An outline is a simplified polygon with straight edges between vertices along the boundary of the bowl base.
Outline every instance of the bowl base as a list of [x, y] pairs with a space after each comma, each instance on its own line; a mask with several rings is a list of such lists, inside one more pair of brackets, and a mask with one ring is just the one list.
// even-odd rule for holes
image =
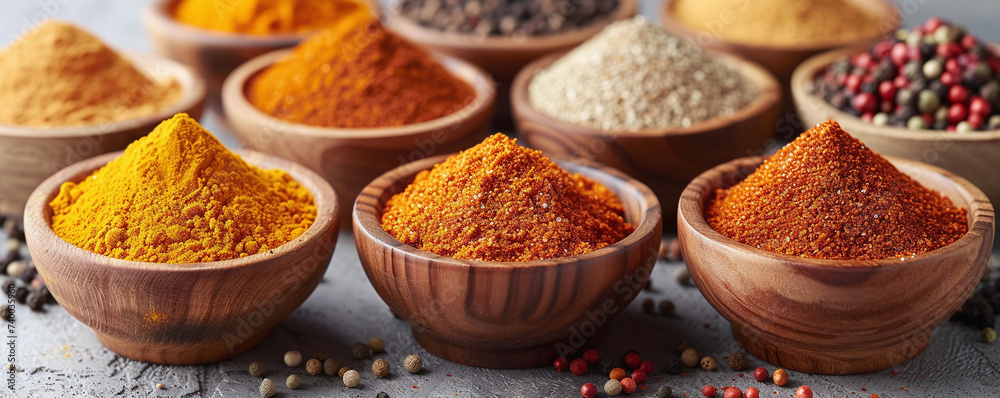
[[97, 338], [104, 346], [118, 354], [133, 360], [164, 365], [194, 365], [215, 362], [234, 357], [245, 352], [258, 345], [271, 334], [273, 326], [236, 343], [223, 340], [194, 344], [173, 344], [165, 345], [145, 344], [124, 340], [95, 331]]
[[922, 331], [903, 341], [892, 344], [878, 345], [853, 345], [849, 349], [833, 352], [829, 351], [823, 352], [821, 348], [805, 348], [791, 344], [792, 342], [779, 338], [770, 339], [758, 331], [731, 325], [732, 334], [735, 340], [751, 355], [777, 366], [796, 371], [818, 374], [842, 375], [868, 373], [887, 369], [913, 358], [919, 354], [929, 345], [931, 330]]
[[[469, 346], [460, 346], [448, 341], [440, 339], [433, 333], [412, 328], [415, 339], [423, 348], [433, 355], [450, 361], [470, 366], [501, 369], [514, 369], [550, 366], [559, 355], [556, 348], [558, 341], [528, 347], [486, 348], [473, 342], [469, 342]], [[607, 332], [607, 326], [601, 328], [579, 348], [591, 347], [603, 339]]]

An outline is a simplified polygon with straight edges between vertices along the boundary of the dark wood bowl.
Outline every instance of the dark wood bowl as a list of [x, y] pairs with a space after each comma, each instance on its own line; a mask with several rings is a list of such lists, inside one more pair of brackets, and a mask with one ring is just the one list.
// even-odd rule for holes
[[[983, 191], [992, 203], [1000, 203], [1000, 172], [997, 167], [1000, 156], [1000, 130], [962, 134], [931, 130], [916, 131], [896, 126], [879, 126], [863, 121], [859, 118], [841, 111], [813, 93], [813, 80], [834, 62], [843, 57], [857, 54], [868, 49], [864, 46], [854, 46], [821, 54], [807, 60], [796, 70], [792, 80], [792, 94], [801, 119], [807, 125], [814, 125], [830, 119], [837, 120], [845, 130], [862, 141], [873, 150], [882, 154], [925, 162], [951, 171], [967, 179]], [[991, 46], [997, 52], [997, 46]]]
[[153, 113], [122, 121], [83, 126], [59, 127], [35, 127], [0, 125], [0, 180], [2, 184], [0, 191], [0, 214], [20, 216], [32, 191], [48, 177], [62, 169], [79, 161], [106, 153], [124, 150], [130, 143], [148, 134], [164, 120], [171, 118], [175, 113], [187, 113], [195, 119], [200, 117], [204, 107], [206, 93], [205, 82], [190, 68], [161, 56], [138, 52], [124, 51], [120, 52], [142, 71], [153, 71], [176, 80], [180, 86], [182, 93], [177, 102]]
[[[223, 102], [235, 134], [244, 147], [292, 160], [308, 167], [323, 176], [337, 191], [343, 208], [350, 208], [358, 195], [367, 184], [380, 175], [401, 165], [412, 161], [468, 148], [480, 142], [485, 136], [495, 101], [495, 92], [493, 83], [485, 72], [471, 64], [448, 56], [436, 55], [445, 67], [456, 76], [470, 84], [476, 90], [476, 98], [464, 108], [456, 112], [434, 120], [397, 127], [367, 128], [336, 128], [312, 126], [284, 121], [263, 113], [248, 101], [245, 94], [247, 82], [262, 70], [289, 55], [292, 50], [281, 50], [258, 57], [235, 70], [226, 82], [223, 94]], [[341, 213], [341, 227], [349, 228], [351, 213]]]
[[[649, 129], [634, 131], [606, 131], [561, 121], [544, 114], [533, 108], [528, 97], [528, 85], [537, 72], [559, 59], [564, 54], [553, 54], [530, 64], [519, 73], [513, 84], [511, 94], [515, 119], [520, 136], [532, 147], [557, 157], [580, 158], [599, 162], [615, 168], [641, 181], [654, 191], [664, 209], [675, 209], [682, 191], [690, 181], [701, 173], [721, 163], [744, 156], [763, 153], [766, 143], [772, 136], [775, 123], [779, 118], [780, 90], [777, 82], [767, 71], [751, 62], [730, 55], [719, 53], [717, 59], [735, 69], [746, 79], [757, 87], [760, 93], [754, 100], [732, 115], [705, 121], [688, 127]], [[671, 210], [665, 213], [664, 226], [670, 230], [674, 229], [676, 213]]]
[[732, 187], [757, 169], [764, 158], [754, 157], [738, 159], [705, 172], [690, 184], [681, 198], [678, 226], [683, 255], [695, 283], [712, 306], [730, 322], [734, 338], [751, 354], [777, 366], [804, 372], [824, 374], [851, 374], [871, 372], [889, 368], [915, 357], [928, 345], [933, 330], [960, 308], [980, 279], [990, 257], [995, 225], [994, 208], [984, 194], [968, 181], [945, 170], [917, 162], [889, 157], [893, 165], [925, 186], [945, 194], [956, 205], [968, 209], [969, 232], [955, 243], [902, 261], [898, 258], [864, 261], [812, 259], [775, 253], [751, 247], [724, 236], [710, 227], [703, 217], [704, 209], [715, 189]]
[[366, 187], [354, 205], [354, 234], [361, 261], [369, 280], [392, 311], [410, 323], [417, 341], [432, 354], [461, 364], [494, 368], [523, 368], [550, 365], [558, 355], [569, 356], [602, 338], [610, 318], [628, 305], [642, 289], [656, 261], [661, 237], [661, 210], [655, 195], [641, 183], [616, 170], [603, 166], [565, 161], [556, 162], [570, 173], [579, 173], [599, 182], [615, 192], [624, 205], [626, 220], [636, 226], [636, 231], [613, 245], [583, 255], [531, 262], [493, 262], [461, 260], [431, 254], [401, 243], [382, 229], [380, 221], [384, 203], [411, 183], [417, 173], [445, 160], [445, 155], [404, 165], [381, 176]]
[[254, 347], [269, 335], [274, 326], [302, 304], [315, 288], [327, 269], [338, 237], [339, 207], [336, 194], [326, 181], [306, 168], [282, 159], [250, 151], [237, 151], [248, 163], [267, 169], [282, 169], [310, 191], [317, 205], [317, 218], [314, 224], [296, 239], [267, 252], [236, 259], [202, 263], [174, 264], [127, 261], [97, 254], [69, 244], [52, 231], [50, 203], [64, 181], [80, 181], [122, 153], [112, 153], [89, 159], [66, 168], [46, 180], [31, 195], [25, 213], [25, 235], [31, 255], [49, 290], [67, 312], [94, 330], [100, 342], [112, 351], [134, 360], [169, 365], [187, 365], [213, 362], [236, 356]]

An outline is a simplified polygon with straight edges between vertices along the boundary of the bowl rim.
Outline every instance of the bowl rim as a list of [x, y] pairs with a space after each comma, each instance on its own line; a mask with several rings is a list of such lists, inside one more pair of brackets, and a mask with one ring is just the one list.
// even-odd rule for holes
[[435, 47], [447, 47], [466, 50], [512, 52], [519, 52], [536, 48], [557, 48], [575, 44], [583, 41], [604, 29], [608, 25], [617, 21], [636, 15], [638, 8], [638, 0], [619, 0], [619, 5], [615, 11], [603, 18], [578, 29], [541, 36], [481, 36], [459, 33], [451, 33], [425, 27], [406, 17], [401, 11], [401, 1], [394, 4], [391, 9], [389, 25], [395, 30], [416, 41]]
[[[171, 11], [180, 0], [156, 0], [147, 4], [140, 17], [147, 28], [162, 31], [168, 35], [177, 36], [189, 41], [218, 46], [229, 45], [254, 46], [279, 46], [283, 47], [292, 46], [318, 31], [319, 29], [304, 32], [269, 34], [264, 35], [230, 32], [208, 29], [182, 23], [174, 18]], [[357, 0], [367, 6], [373, 15], [378, 15], [379, 9], [377, 1]]]
[[687, 127], [649, 128], [634, 130], [605, 130], [555, 119], [536, 109], [531, 103], [528, 93], [528, 87], [536, 74], [567, 54], [572, 50], [547, 55], [528, 64], [518, 72], [511, 86], [511, 102], [515, 113], [523, 113], [527, 120], [542, 120], [559, 127], [561, 131], [568, 131], [597, 136], [637, 137], [675, 136], [694, 135], [715, 131], [728, 126], [744, 122], [767, 111], [781, 102], [780, 85], [771, 73], [755, 62], [728, 53], [705, 49], [706, 53], [738, 72], [745, 79], [753, 83], [759, 82], [764, 84], [756, 84], [759, 93], [755, 98], [732, 114], [708, 119]]
[[206, 94], [206, 84], [203, 78], [190, 67], [155, 53], [127, 50], [115, 50], [136, 66], [142, 73], [146, 74], [143, 68], [160, 68], [181, 87], [180, 97], [173, 103], [151, 113], [119, 121], [77, 126], [66, 126], [44, 127], [9, 125], [0, 124], [0, 137], [33, 139], [64, 138], [84, 137], [97, 134], [102, 135], [135, 129], [150, 124], [155, 124], [194, 107], [200, 102], [204, 101]]
[[[419, 171], [429, 170], [435, 165], [459, 153], [453, 153], [423, 159], [403, 165], [381, 175], [366, 186], [354, 203], [352, 220], [355, 233], [355, 241], [359, 243], [363, 239], [372, 241], [380, 246], [400, 251], [404, 256], [420, 258], [425, 261], [457, 267], [478, 268], [516, 268], [553, 267], [590, 260], [615, 254], [624, 248], [636, 246], [643, 240], [658, 233], [662, 224], [662, 211], [657, 197], [646, 185], [613, 168], [594, 162], [562, 158], [549, 159], [557, 162], [561, 168], [568, 166], [573, 170], [565, 170], [571, 173], [579, 173], [597, 181], [590, 175], [600, 175], [621, 180], [639, 201], [641, 217], [633, 232], [622, 239], [603, 248], [579, 255], [521, 262], [499, 262], [459, 259], [435, 254], [418, 249], [401, 242], [382, 229], [373, 204], [365, 201], [379, 202], [379, 198], [386, 188], [402, 180], [411, 180]], [[613, 191], [619, 198], [624, 192]]]
[[[855, 130], [887, 138], [902, 139], [917, 141], [937, 141], [943, 138], [956, 141], [1000, 141], [1000, 129], [994, 130], [978, 131], [967, 133], [958, 133], [929, 129], [925, 129], [917, 131], [895, 126], [878, 126], [863, 121], [858, 117], [844, 112], [834, 107], [821, 98], [815, 95], [811, 90], [814, 78], [838, 60], [844, 57], [857, 54], [867, 50], [869, 46], [865, 45], [857, 45], [832, 50], [815, 55], [805, 60], [794, 70], [791, 80], [791, 89], [793, 100], [804, 102], [804, 106], [799, 106], [800, 114], [803, 108], [811, 110], [818, 109], [830, 115], [849, 130]], [[989, 44], [996, 52], [1000, 46]]]
[[923, 169], [944, 178], [950, 182], [956, 190], [972, 199], [966, 206], [967, 214], [972, 223], [967, 232], [955, 242], [931, 251], [924, 252], [900, 261], [897, 257], [871, 260], [839, 260], [801, 257], [758, 249], [737, 241], [718, 232], [708, 224], [704, 217], [702, 203], [706, 200], [700, 192], [706, 188], [710, 191], [718, 187], [711, 183], [725, 169], [744, 166], [758, 169], [767, 157], [761, 156], [751, 156], [736, 159], [719, 165], [702, 173], [687, 186], [682, 193], [679, 205], [678, 229], [691, 229], [695, 234], [717, 245], [747, 256], [762, 257], [800, 268], [849, 272], [868, 272], [889, 267], [911, 267], [920, 265], [930, 259], [955, 253], [968, 246], [972, 246], [988, 235], [992, 236], [995, 225], [995, 218], [993, 205], [981, 190], [964, 178], [941, 168], [912, 160], [889, 156], [883, 156], [902, 172], [906, 175], [905, 169]]
[[[902, 18], [894, 4], [886, 0], [878, 0], [873, 2], [861, 1], [852, 1], [870, 11], [874, 11], [877, 21], [891, 20], [891, 30], [851, 40], [842, 40], [786, 45], [761, 44], [745, 43], [732, 41], [713, 35], [713, 43], [709, 47], [731, 48], [743, 52], [763, 51], [768, 52], [810, 52], [821, 51], [832, 48], [837, 48], [855, 43], [868, 42], [882, 38], [898, 29], [901, 25]], [[685, 37], [696, 38], [702, 31], [691, 28], [682, 23], [674, 17], [673, 9], [677, 0], [666, 0], [658, 7], [661, 24], [670, 31], [682, 32]]]
[[266, 114], [250, 103], [245, 93], [246, 87], [250, 80], [264, 69], [284, 59], [293, 52], [295, 48], [287, 48], [269, 52], [256, 57], [239, 66], [226, 78], [222, 88], [222, 97], [223, 107], [229, 111], [241, 113], [255, 125], [266, 126], [273, 130], [305, 136], [344, 139], [362, 139], [415, 136], [434, 130], [442, 130], [450, 126], [461, 124], [471, 116], [491, 110], [496, 98], [495, 83], [487, 73], [477, 66], [464, 60], [444, 54], [429, 51], [450, 73], [472, 87], [475, 92], [475, 98], [464, 107], [444, 116], [426, 121], [402, 126], [367, 128], [341, 128], [316, 126], [286, 121]]
[[46, 249], [65, 252], [71, 258], [90, 258], [92, 263], [99, 263], [112, 269], [151, 272], [191, 272], [228, 270], [254, 265], [265, 259], [276, 258], [309, 245], [323, 235], [323, 231], [334, 228], [339, 221], [339, 203], [336, 192], [328, 182], [310, 169], [285, 159], [255, 151], [241, 149], [234, 152], [251, 165], [283, 170], [310, 192], [317, 208], [317, 216], [312, 225], [298, 237], [266, 252], [233, 259], [195, 263], [165, 263], [125, 260], [95, 253], [71, 244], [56, 234], [45, 214], [45, 210], [64, 182], [74, 180], [79, 181], [120, 156], [124, 150], [101, 155], [78, 162], [63, 169], [48, 178], [33, 191], [27, 202], [24, 219], [26, 235], [35, 235], [57, 246]]

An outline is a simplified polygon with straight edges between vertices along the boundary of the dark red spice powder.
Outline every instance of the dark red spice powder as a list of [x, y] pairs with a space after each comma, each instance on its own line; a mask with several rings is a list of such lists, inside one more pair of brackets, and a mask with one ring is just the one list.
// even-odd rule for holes
[[897, 169], [887, 160], [841, 129], [837, 122], [827, 121], [816, 126], [766, 160], [755, 172], [734, 187], [717, 190], [704, 211], [709, 225], [722, 234], [747, 245], [773, 252], [812, 258], [866, 260], [909, 257], [951, 244], [968, 232], [967, 210], [957, 207], [946, 197], [925, 187]]

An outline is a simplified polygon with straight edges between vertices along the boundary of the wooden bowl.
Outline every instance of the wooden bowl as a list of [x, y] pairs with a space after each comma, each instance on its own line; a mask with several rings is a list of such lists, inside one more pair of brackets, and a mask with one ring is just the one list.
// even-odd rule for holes
[[75, 246], [58, 237], [51, 228], [51, 210], [48, 205], [64, 181], [79, 181], [122, 153], [111, 153], [74, 164], [44, 181], [30, 197], [25, 215], [25, 234], [30, 253], [49, 290], [67, 312], [94, 330], [100, 342], [116, 353], [135, 360], [170, 365], [187, 365], [214, 362], [235, 356], [254, 347], [267, 337], [275, 325], [298, 307], [314, 290], [328, 266], [338, 237], [339, 206], [335, 192], [322, 178], [303, 167], [288, 161], [250, 151], [237, 151], [249, 163], [266, 169], [281, 168], [311, 192], [317, 204], [317, 220], [303, 235], [266, 253], [217, 262], [174, 264], [127, 261], [96, 254]]
[[[890, 35], [900, 27], [901, 18], [896, 7], [890, 0], [851, 0], [857, 7], [867, 10], [877, 16], [880, 30], [877, 34], [854, 41], [831, 41], [788, 46], [781, 46], [741, 43], [724, 40], [707, 32], [690, 28], [674, 18], [675, 0], [665, 0], [660, 10], [660, 20], [665, 29], [673, 34], [689, 38], [704, 47], [735, 54], [758, 63], [773, 73], [783, 87], [783, 113], [794, 115], [790, 93], [790, 81], [793, 71], [802, 61], [811, 56], [825, 51], [843, 46], [859, 44], [870, 45]], [[739, 4], [733, 4], [738, 8]]]
[[[944, 168], [965, 178], [981, 189], [993, 203], [1000, 203], [1000, 175], [997, 171], [997, 160], [1000, 156], [1000, 130], [962, 134], [930, 130], [916, 131], [894, 126], [878, 126], [863, 121], [859, 118], [841, 111], [813, 93], [813, 79], [838, 59], [865, 51], [866, 46], [856, 46], [820, 54], [807, 60], [795, 72], [792, 79], [792, 93], [802, 121], [810, 126], [830, 119], [837, 120], [842, 127], [877, 152], [887, 155], [920, 161]], [[993, 46], [995, 52], [999, 47]]]
[[[475, 145], [484, 138], [495, 100], [494, 86], [487, 74], [471, 64], [448, 56], [436, 55], [445, 67], [455, 75], [470, 84], [476, 90], [476, 98], [464, 108], [452, 114], [436, 119], [406, 126], [377, 128], [333, 128], [312, 126], [283, 121], [261, 112], [246, 99], [245, 90], [248, 81], [262, 70], [289, 55], [292, 50], [281, 50], [258, 57], [240, 67], [227, 79], [223, 92], [224, 107], [233, 127], [233, 132], [245, 147], [292, 160], [310, 168], [326, 178], [339, 194], [342, 208], [350, 208], [364, 186], [380, 175], [402, 164], [440, 154], [458, 151]], [[351, 213], [342, 212], [342, 227], [349, 228]]]
[[[675, 209], [685, 186], [702, 172], [732, 159], [764, 152], [765, 143], [771, 138], [774, 126], [779, 116], [779, 86], [773, 77], [764, 69], [752, 63], [730, 55], [719, 53], [717, 59], [734, 68], [761, 91], [758, 97], [732, 115], [695, 124], [688, 128], [666, 128], [631, 131], [606, 131], [554, 119], [533, 108], [528, 97], [528, 85], [536, 73], [558, 59], [562, 54], [551, 55], [530, 64], [517, 75], [511, 91], [514, 114], [519, 133], [530, 146], [557, 157], [582, 158], [599, 162], [616, 168], [652, 187], [664, 209]], [[672, 231], [676, 214], [669, 210], [665, 215], [664, 226]]]
[[197, 119], [202, 113], [205, 96], [205, 83], [191, 69], [168, 59], [152, 54], [125, 51], [121, 53], [143, 71], [155, 71], [157, 75], [168, 76], [178, 81], [182, 91], [180, 99], [172, 105], [151, 114], [122, 121], [85, 126], [59, 127], [35, 127], [0, 125], [0, 177], [3, 187], [0, 191], [0, 214], [21, 215], [30, 194], [46, 178], [64, 168], [81, 160], [106, 153], [123, 150], [132, 142], [151, 132], [158, 124], [178, 113], [185, 112]]
[[730, 322], [734, 338], [750, 353], [777, 366], [804, 372], [826, 374], [850, 374], [872, 372], [892, 367], [916, 356], [927, 346], [933, 330], [959, 309], [978, 282], [990, 257], [995, 219], [993, 206], [981, 191], [966, 180], [942, 169], [912, 161], [889, 157], [893, 165], [925, 186], [943, 193], [957, 205], [968, 209], [969, 232], [953, 244], [901, 261], [897, 258], [869, 261], [811, 259], [774, 253], [744, 245], [720, 234], [705, 222], [703, 210], [715, 189], [733, 186], [757, 169], [764, 158], [754, 157], [734, 160], [704, 173], [692, 182], [684, 192], [679, 209], [678, 229], [684, 257], [694, 281], [711, 305]]
[[385, 201], [411, 184], [417, 173], [445, 160], [445, 155], [404, 165], [381, 176], [365, 188], [354, 205], [354, 235], [362, 264], [372, 285], [393, 312], [409, 322], [417, 341], [430, 353], [448, 360], [468, 365], [495, 368], [523, 368], [550, 365], [557, 355], [567, 356], [594, 343], [604, 335], [609, 318], [626, 307], [642, 289], [656, 261], [661, 237], [661, 209], [654, 194], [641, 183], [616, 170], [604, 166], [556, 160], [561, 167], [572, 173], [579, 173], [599, 182], [615, 192], [624, 205], [626, 220], [636, 226], [636, 231], [613, 245], [583, 255], [531, 262], [493, 262], [462, 260], [431, 254], [401, 243], [382, 229], [380, 220]]

